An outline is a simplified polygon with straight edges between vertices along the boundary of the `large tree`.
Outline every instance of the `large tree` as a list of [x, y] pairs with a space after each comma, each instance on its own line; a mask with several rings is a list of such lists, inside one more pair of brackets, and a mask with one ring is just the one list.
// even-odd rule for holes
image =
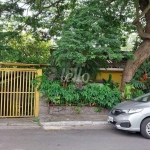
[[[126, 15], [125, 15], [127, 11], [122, 14], [120, 13], [123, 8], [118, 8], [119, 3], [115, 3], [110, 7], [108, 7], [108, 1], [92, 0], [89, 1], [85, 1], [76, 8], [74, 10], [69, 16], [64, 26], [63, 26], [60, 38], [57, 42], [58, 47], [53, 55], [60, 66], [75, 67], [81, 67], [83, 72], [87, 72], [94, 77], [98, 70], [99, 73], [99, 68], [103, 68], [107, 66], [106, 65], [107, 60], [120, 61], [124, 56], [122, 55], [120, 47], [124, 45], [126, 37], [125, 31], [128, 24], [124, 22]], [[130, 8], [128, 7], [126, 10]]]
[[43, 38], [48, 39], [46, 38], [50, 38], [49, 36], [57, 35], [61, 30], [63, 23], [64, 25], [65, 20], [70, 13], [74, 8], [76, 5], [75, 1], [76, 2], [78, 0], [68, 0], [70, 1], [62, 0], [2, 0], [4, 1], [0, 1], [0, 30], [4, 33], [9, 25], [11, 24], [12, 28], [16, 31], [13, 35], [16, 36], [17, 32], [19, 32], [23, 30], [31, 30], [34, 34], [39, 33], [39, 29], [47, 29], [43, 34]]
[[[20, 34], [19, 38], [14, 38], [8, 41], [10, 42], [8, 43], [14, 50], [10, 52], [16, 51], [19, 53], [18, 58], [13, 62], [27, 63], [31, 63], [44, 64], [48, 63], [48, 60], [50, 56], [50, 50], [52, 47], [52, 42], [50, 41], [41, 41], [37, 39], [37, 35], [36, 38], [33, 38], [32, 34], [27, 32], [23, 32], [25, 33]], [[9, 60], [10, 56], [11, 55], [7, 55], [7, 56], [0, 58], [0, 61], [6, 62], [6, 59], [8, 63], [8, 61], [12, 61], [13, 60]]]
[[[11, 61], [13, 62], [17, 60], [23, 62], [21, 61], [27, 62], [27, 57], [29, 61], [30, 58], [30, 62], [39, 62], [37, 58], [42, 56], [40, 54], [44, 52], [41, 50], [46, 48], [42, 48], [47, 45], [46, 44], [42, 47], [40, 48], [41, 47], [43, 43], [48, 41], [53, 37], [58, 35], [61, 31], [62, 26], [64, 23], [71, 10], [75, 7], [75, 0], [68, 1], [64, 0], [2, 0], [4, 1], [0, 1], [0, 61], [4, 61], [6, 62]], [[29, 36], [23, 36], [22, 31], [24, 31], [27, 33], [31, 33], [32, 35], [32, 40], [30, 40]], [[47, 58], [47, 56], [46, 55], [46, 59], [44, 57], [42, 62], [44, 62]], [[19, 57], [24, 55], [26, 59]], [[31, 60], [30, 57], [34, 55]], [[44, 53], [49, 56], [50, 54], [51, 53], [48, 54]], [[39, 55], [38, 57], [34, 57], [37, 55]], [[22, 52], [22, 55], [19, 53]], [[48, 43], [47, 46], [49, 45]]]
[[[150, 55], [150, 0], [123, 0], [125, 1], [118, 0], [98, 1], [94, 0], [94, 1], [91, 0], [84, 3], [87, 6], [81, 6], [83, 7], [78, 9], [76, 14], [74, 10], [75, 16], [71, 16], [67, 23], [64, 27], [62, 34], [62, 39], [60, 39], [58, 43], [59, 47], [60, 54], [57, 58], [62, 60], [65, 59], [70, 60], [68, 59], [73, 58], [69, 61], [79, 62], [86, 61], [91, 58], [95, 60], [95, 56], [103, 59], [110, 59], [115, 60], [113, 59], [119, 58], [119, 51], [117, 45], [121, 47], [123, 34], [126, 33], [137, 32], [142, 41], [141, 44], [134, 53], [134, 58], [128, 60], [124, 69], [122, 80], [122, 90], [125, 83], [128, 83], [133, 77], [135, 73], [139, 67]], [[98, 31], [94, 29], [98, 29], [100, 34], [98, 35], [94, 34]], [[114, 37], [110, 40], [108, 35], [112, 35]], [[104, 58], [106, 53], [108, 57]], [[111, 46], [111, 42], [115, 44]], [[69, 46], [70, 47], [69, 54], [68, 51]], [[108, 26], [107, 22], [111, 23]], [[99, 23], [101, 20], [105, 21]], [[120, 24], [117, 23], [119, 19]], [[62, 45], [65, 44], [66, 46]]]
[[128, 62], [127, 62], [123, 73], [122, 84], [122, 90], [125, 83], [130, 81], [134, 75], [138, 68], [146, 59], [150, 57], [150, 0], [134, 0], [135, 3], [134, 7], [135, 5], [136, 12], [136, 16], [133, 22], [132, 23], [136, 26], [139, 37], [142, 39], [142, 43], [141, 44], [137, 49], [134, 54], [134, 60], [128, 60]]
[[[25, 30], [30, 30], [35, 34], [33, 35], [39, 34], [39, 28], [47, 29], [41, 34], [44, 40], [50, 39], [53, 35], [61, 37], [63, 42], [63, 36], [67, 38], [67, 34], [72, 37], [72, 41], [74, 45], [79, 45], [79, 50], [75, 49], [77, 52], [76, 56], [79, 57], [79, 61], [82, 63], [86, 62], [87, 58], [93, 60], [98, 56], [95, 56], [101, 54], [101, 58], [106, 58], [106, 55], [108, 55], [110, 59], [119, 59], [123, 56], [119, 56], [119, 47], [124, 43], [122, 39], [124, 34], [128, 34], [132, 32], [137, 31], [139, 36], [142, 40], [141, 44], [135, 52], [134, 55], [134, 59], [128, 61], [124, 70], [122, 82], [122, 88], [125, 82], [129, 82], [132, 78], [138, 68], [143, 62], [146, 59], [150, 56], [150, 0], [98, 0], [69, 0], [71, 1], [63, 0], [9, 0], [0, 2], [0, 16], [1, 14], [0, 27], [1, 32], [0, 35], [0, 46], [7, 46], [7, 41], [14, 36], [17, 36], [18, 32]], [[13, 26], [14, 32], [8, 34], [5, 29], [10, 22]], [[60, 47], [59, 51], [61, 55], [55, 55], [63, 58], [63, 51]], [[68, 56], [72, 55], [74, 63], [77, 59], [71, 54], [73, 49], [70, 49], [70, 53]], [[68, 47], [72, 48], [72, 44], [68, 44], [70, 46], [66, 45], [67, 54], [69, 52]], [[86, 17], [83, 16], [86, 8], [88, 15], [89, 13], [90, 19], [87, 14]], [[74, 33], [78, 33], [74, 42], [73, 38], [75, 37]], [[76, 44], [78, 36], [81, 42]], [[95, 38], [92, 40], [92, 36], [97, 36], [99, 40]], [[90, 31], [94, 34], [90, 37], [89, 35]], [[64, 32], [66, 28], [70, 32]], [[90, 20], [92, 21], [90, 28]], [[74, 22], [76, 25], [70, 24]], [[84, 41], [84, 47], [80, 47], [82, 46]], [[80, 16], [80, 20], [78, 17], [75, 16]], [[91, 5], [87, 4], [91, 2]], [[95, 18], [95, 24], [93, 23]], [[77, 24], [79, 20], [80, 24]], [[137, 29], [135, 31], [135, 26]], [[65, 46], [60, 44], [60, 46]], [[88, 10], [88, 6], [90, 6]]]

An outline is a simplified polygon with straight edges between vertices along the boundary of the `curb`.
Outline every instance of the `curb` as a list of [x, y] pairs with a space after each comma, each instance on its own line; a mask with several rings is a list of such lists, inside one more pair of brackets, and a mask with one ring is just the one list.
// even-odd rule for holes
[[104, 121], [62, 121], [58, 122], [42, 122], [40, 123], [43, 129], [46, 130], [60, 130], [75, 129], [97, 129], [110, 127], [110, 124], [108, 122]]
[[85, 125], [100, 125], [109, 124], [105, 121], [61, 121], [59, 122], [41, 122], [41, 125], [46, 126], [73, 126], [80, 125], [78, 126]]
[[19, 129], [17, 130], [22, 129], [39, 129], [41, 127], [39, 126], [31, 126], [17, 125], [12, 125], [8, 126], [0, 126], [0, 130], [11, 129]]
[[18, 123], [12, 122], [14, 123], [0, 123], [0, 130], [5, 129], [38, 129], [41, 127], [36, 123], [20, 123], [22, 122]]

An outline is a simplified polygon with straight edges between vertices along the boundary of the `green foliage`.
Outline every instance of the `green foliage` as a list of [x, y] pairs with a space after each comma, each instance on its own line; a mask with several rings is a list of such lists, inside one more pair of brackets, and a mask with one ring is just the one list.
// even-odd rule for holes
[[[54, 36], [59, 35], [61, 29], [67, 17], [72, 10], [76, 5], [76, 0], [66, 1], [64, 2], [63, 0], [57, 1], [43, 0], [45, 1], [38, 0], [34, 1], [24, 0], [22, 1], [15, 0], [11, 1], [4, 1], [0, 2], [0, 44], [4, 47], [2, 50], [0, 45], [0, 51], [1, 56], [0, 61], [7, 62], [11, 62], [34, 63], [46, 63], [50, 55], [50, 49], [51, 44], [49, 41], [53, 35]], [[30, 33], [31, 38], [27, 35], [22, 35], [22, 32]], [[18, 53], [19, 50], [19, 55]]]
[[90, 80], [95, 81], [97, 74], [100, 73], [100, 68], [107, 68], [107, 65], [105, 61], [101, 59], [97, 58], [94, 59], [94, 58], [91, 60], [87, 60], [86, 63], [82, 64], [82, 66], [80, 67], [82, 70], [82, 74], [87, 73], [90, 75]]
[[66, 18], [67, 18], [71, 11], [75, 8], [77, 4], [76, 2], [77, 0], [64, 1], [64, 0], [55, 1], [45, 0], [43, 1], [39, 0], [33, 1], [25, 0], [21, 1], [15, 0], [12, 1], [6, 1], [0, 2], [0, 11], [1, 19], [0, 26], [3, 26], [4, 30], [8, 25], [8, 23], [12, 23], [12, 27], [15, 31], [19, 32], [23, 30], [29, 30], [33, 33], [35, 34], [39, 34], [39, 29], [47, 29], [47, 32], [43, 31], [42, 34], [41, 39], [47, 40], [51, 38], [49, 37], [59, 35]]
[[47, 98], [47, 101], [51, 101], [57, 104], [58, 103], [60, 103], [61, 87], [60, 82], [56, 81], [52, 82], [51, 80], [47, 80], [47, 79], [46, 77], [42, 77], [42, 85], [41, 83], [40, 88], [43, 94], [47, 96], [48, 100]]
[[18, 60], [21, 54], [21, 52], [17, 50], [16, 50], [9, 46], [4, 46], [4, 45], [0, 43], [0, 62], [16, 62], [16, 60]]
[[132, 98], [135, 98], [144, 94], [144, 92], [142, 90], [136, 89], [132, 92]]
[[[116, 8], [116, 6], [119, 10], [119, 6], [117, 7], [118, 4], [116, 2], [113, 8], [108, 6], [106, 10], [106, 1], [95, 0], [91, 0], [89, 1], [85, 1], [81, 6], [76, 8], [71, 14], [68, 18], [62, 30], [61, 38], [57, 42], [58, 47], [57, 49], [53, 54], [53, 55], [56, 59], [58, 63], [58, 65], [70, 64], [71, 65], [81, 65], [85, 63], [90, 60], [98, 59], [97, 63], [105, 62], [107, 59], [120, 61], [124, 56], [121, 54], [120, 47], [125, 44], [125, 37], [123, 30], [121, 30], [125, 24], [120, 23], [127, 17], [124, 13], [120, 16], [118, 11]], [[110, 23], [110, 19], [111, 21], [111, 26]]]
[[[48, 45], [41, 41], [49, 41], [53, 36], [53, 39], [60, 37], [57, 43], [58, 49], [54, 53], [55, 60], [57, 60], [57, 65], [63, 65], [67, 63], [70, 65], [74, 64], [78, 67], [85, 67], [83, 68], [91, 72], [92, 76], [95, 76], [97, 69], [105, 65], [102, 65], [106, 63], [106, 59], [110, 59], [121, 60], [124, 56], [120, 53], [120, 46], [125, 45], [126, 36], [124, 31], [131, 29], [127, 20], [127, 18], [132, 18], [133, 11], [132, 6], [132, 2], [125, 3], [124, 1], [117, 0], [110, 4], [108, 4], [107, 0], [83, 0], [82, 2], [79, 0], [75, 0], [63, 1], [65, 0], [54, 1], [46, 0], [42, 1], [38, 0], [34, 1], [25, 0], [21, 1], [14, 0], [12, 1], [4, 1], [0, 3], [0, 12], [1, 16], [0, 21], [0, 32], [3, 32], [0, 35], [0, 40], [4, 46], [10, 46], [17, 51], [21, 51], [21, 57], [17, 58], [13, 57], [14, 56], [12, 53], [12, 58], [16, 58], [13, 61], [32, 63], [46, 63], [48, 56]], [[19, 34], [23, 31], [28, 32], [36, 39], [34, 42], [27, 36], [22, 37], [23, 36]], [[10, 40], [15, 37], [14, 41]], [[27, 40], [23, 40], [26, 37]], [[17, 36], [19, 38], [16, 40]], [[12, 59], [8, 60], [12, 61]]]
[[135, 74], [134, 79], [139, 80], [140, 80], [140, 77], [144, 77], [142, 76], [146, 73], [147, 73], [149, 77], [150, 75], [150, 66], [149, 68], [150, 63], [150, 59], [146, 59], [148, 60], [144, 60], [146, 61], [140, 66], [138, 70]]
[[84, 89], [85, 90], [81, 91], [81, 98], [83, 101], [84, 99], [86, 103], [84, 104], [88, 104], [95, 105], [95, 104], [100, 105], [98, 103], [100, 95], [100, 91], [101, 89], [100, 85], [96, 84], [87, 84]]
[[78, 114], [82, 113], [81, 112], [81, 109], [78, 107], [74, 107], [75, 112]]
[[133, 98], [137, 97], [144, 94], [145, 93], [141, 90], [137, 88], [135, 87], [137, 86], [133, 86], [136, 84], [130, 84], [132, 83], [128, 84], [125, 84], [124, 92], [123, 95], [124, 99], [129, 100]]
[[61, 95], [62, 93], [61, 97], [61, 101], [62, 99], [63, 103], [66, 103], [66, 105], [78, 105], [79, 102], [80, 104], [80, 92], [76, 92], [79, 90], [75, 91], [77, 90], [74, 90], [74, 84], [70, 84], [68, 87], [64, 88], [62, 87], [61, 93], [62, 91]]
[[102, 79], [102, 82], [105, 86], [107, 84], [111, 84], [112, 82], [112, 74], [109, 74], [108, 80], [107, 81], [104, 79]]
[[19, 38], [17, 37], [10, 40], [8, 44], [14, 49], [15, 49], [20, 52], [19, 58], [16, 61], [24, 63], [38, 63], [36, 64], [43, 63], [47, 63], [50, 55], [50, 48], [52, 45], [50, 41], [48, 42], [43, 41], [39, 41], [38, 39], [33, 37], [31, 33], [27, 32], [19, 35]]
[[35, 118], [34, 117], [33, 122], [38, 123], [39, 122], [39, 118]]
[[144, 83], [134, 79], [133, 78], [130, 82], [136, 89], [140, 89], [143, 90], [147, 89], [146, 85]]
[[102, 83], [105, 85], [109, 86], [111, 89], [118, 88], [119, 87], [119, 83], [115, 82], [112, 81], [112, 74], [109, 74], [108, 80], [102, 79]]
[[[127, 35], [135, 29], [130, 23], [132, 19], [135, 12], [134, 5], [133, 1], [126, 0], [122, 1], [120, 0], [116, 0], [111, 3], [108, 2], [108, 0], [71, 0], [67, 1], [61, 0], [56, 1], [44, 0], [45, 1], [39, 0], [34, 1], [32, 0], [24, 0], [20, 1], [16, 0], [6, 1], [0, 2], [0, 32], [3, 32], [0, 35], [0, 43], [3, 43], [3, 46], [10, 46], [17, 51], [11, 51], [7, 52], [6, 50], [0, 52], [3, 56], [3, 60], [12, 61], [24, 62], [31, 63], [43, 63], [47, 62], [48, 51], [49, 47], [46, 45], [41, 43], [41, 40], [47, 41], [51, 39], [52, 37], [57, 39], [59, 36], [59, 40], [57, 41], [58, 49], [53, 53], [53, 57], [50, 61], [54, 61], [60, 66], [64, 66], [67, 64], [72, 67], [83, 67], [87, 70], [93, 72], [93, 76], [95, 76], [98, 66], [99, 68], [105, 64], [107, 59], [115, 60], [120, 61], [124, 57], [120, 51], [120, 47], [124, 46]], [[28, 32], [29, 30], [32, 35], [37, 41], [27, 41], [30, 43], [26, 43], [26, 41], [21, 41], [19, 45], [19, 39], [17, 42], [11, 41], [14, 37], [20, 39], [20, 33], [23, 31]], [[18, 50], [22, 52], [18, 56]]]
[[130, 83], [137, 89], [141, 90], [145, 93], [149, 92], [150, 90], [150, 77], [149, 79], [150, 75], [150, 66], [149, 68], [150, 64], [150, 58], [146, 59], [148, 60], [145, 60], [143, 64], [139, 67]]
[[47, 101], [54, 103], [54, 104], [72, 106], [79, 106], [88, 105], [101, 106], [107, 108], [111, 108], [115, 105], [120, 102], [121, 98], [121, 95], [118, 89], [115, 89], [117, 88], [112, 89], [106, 85], [102, 87], [99, 85], [94, 83], [92, 84], [88, 84], [84, 85], [84, 88], [80, 89], [75, 88], [75, 83], [72, 83], [67, 86], [68, 87], [63, 87], [61, 82], [56, 80], [48, 80], [46, 76], [43, 76], [41, 80], [41, 77], [33, 81], [33, 82], [35, 86], [41, 81], [39, 88], [40, 91], [47, 97]]
[[132, 91], [135, 89], [133, 85], [129, 84], [125, 84], [124, 91], [124, 93], [123, 94], [125, 99], [131, 99], [132, 97]]
[[101, 112], [101, 108], [99, 107], [95, 107], [94, 110], [94, 112]]
[[121, 95], [120, 91], [116, 88], [115, 89], [111, 89], [111, 88], [107, 86], [102, 86], [104, 87], [101, 87], [99, 98], [99, 99], [97, 103], [101, 106], [105, 108], [108, 108], [109, 109], [113, 107], [118, 103], [121, 101]]
[[[13, 62], [30, 63], [47, 63], [50, 55], [50, 48], [52, 45], [50, 41], [49, 42], [41, 41], [38, 40], [31, 35], [31, 33], [29, 33], [25, 32], [27, 33], [22, 33], [18, 35], [14, 38], [11, 38], [7, 43], [7, 45], [3, 44], [0, 44], [0, 55], [1, 53], [0, 61], [3, 62]], [[6, 40], [3, 39], [2, 40], [5, 44]], [[1, 42], [1, 38], [0, 40]]]
[[87, 103], [96, 104], [97, 106], [101, 106], [107, 108], [111, 108], [116, 105], [116, 104], [120, 102], [121, 98], [121, 94], [117, 88], [112, 89], [106, 85], [105, 85], [101, 87], [100, 85], [96, 84], [88, 84], [82, 92], [82, 94], [84, 98], [87, 102]]

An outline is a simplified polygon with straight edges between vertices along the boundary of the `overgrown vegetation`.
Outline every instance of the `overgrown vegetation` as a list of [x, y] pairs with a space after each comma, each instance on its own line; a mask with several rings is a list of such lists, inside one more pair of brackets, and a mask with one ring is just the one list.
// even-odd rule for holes
[[11, 38], [6, 44], [10, 46], [4, 46], [0, 44], [0, 52], [1, 56], [0, 58], [0, 62], [13, 62], [26, 63], [33, 64], [31, 63], [40, 64], [47, 63], [50, 56], [50, 50], [52, 47], [53, 46], [51, 41], [42, 41], [38, 39], [38, 36], [36, 36], [36, 38], [32, 36], [32, 34], [28, 32], [25, 32], [20, 34], [14, 38]]
[[121, 101], [121, 94], [117, 88], [115, 88], [111, 89], [108, 85], [105, 85], [101, 87], [100, 85], [95, 83], [89, 84], [90, 83], [85, 84], [83, 83], [80, 87], [78, 82], [70, 83], [67, 87], [62, 85], [64, 84], [58, 80], [50, 80], [45, 76], [44, 76], [40, 79], [40, 78], [34, 81], [35, 86], [37, 84], [39, 79], [42, 81], [39, 87], [40, 92], [42, 92], [46, 97], [46, 101], [51, 103], [53, 104], [71, 106], [95, 106], [99, 107], [99, 106], [110, 109], [111, 108], [115, 105]]
[[125, 84], [125, 86], [123, 94], [123, 99], [128, 100], [132, 99], [133, 98], [137, 97], [145, 93], [142, 91], [142, 90], [135, 87], [134, 84], [130, 83], [131, 84]]
[[150, 59], [147, 59], [139, 68], [135, 74], [132, 80], [127, 84], [125, 84], [123, 96], [124, 99], [129, 99], [142, 95], [142, 94], [150, 92], [150, 69], [149, 67], [150, 63]]
[[144, 61], [144, 62], [139, 68], [135, 74], [132, 80], [131, 79], [131, 84], [133, 84], [135, 88], [140, 89], [144, 92], [146, 92], [144, 93], [150, 92], [150, 66], [149, 68], [150, 64], [150, 58]]
[[[72, 0], [68, 1], [60, 0], [53, 1], [47, 0], [14, 0], [0, 2], [0, 56], [1, 54], [0, 61], [11, 62], [38, 63], [47, 63], [47, 61], [52, 52], [50, 50], [51, 43], [49, 41], [56, 38], [57, 47], [48, 61], [53, 63], [54, 68], [60, 67], [80, 67], [85, 73], [89, 73], [91, 77], [95, 77], [97, 70], [101, 67], [107, 67], [105, 62], [109, 59], [119, 61], [125, 57], [121, 52], [121, 47], [125, 46], [127, 37], [130, 33], [137, 31], [142, 40], [134, 52], [136, 57], [128, 62], [125, 68], [125, 73], [123, 76], [123, 87], [125, 82], [130, 84], [126, 84], [124, 92], [125, 98], [129, 99], [145, 92], [150, 92], [150, 75], [149, 64], [143, 64], [137, 72], [136, 71], [139, 66], [144, 60], [150, 56], [148, 47], [150, 47], [150, 20], [150, 9], [148, 0], [137, 0], [133, 1], [129, 0], [78, 0]], [[48, 98], [48, 100], [60, 105], [85, 105], [87, 104], [108, 107], [108, 108], [114, 106], [113, 92], [118, 92], [117, 87], [111, 80], [111, 75], [108, 80], [103, 80], [104, 87], [93, 84], [78, 82], [72, 82], [72, 74], [70, 74], [69, 82], [64, 80], [64, 76], [61, 81], [61, 68], [57, 73], [58, 78], [55, 78], [56, 72], [48, 76], [49, 80], [43, 77], [40, 89]], [[111, 105], [108, 99], [109, 94], [111, 97]], [[50, 74], [47, 69], [44, 74]], [[23, 31], [27, 34], [22, 36], [22, 32]], [[32, 40], [28, 34], [28, 33], [32, 35]], [[104, 102], [104, 98], [107, 103], [106, 105]], [[116, 101], [120, 100], [118, 97]], [[134, 75], [133, 81], [131, 80]]]

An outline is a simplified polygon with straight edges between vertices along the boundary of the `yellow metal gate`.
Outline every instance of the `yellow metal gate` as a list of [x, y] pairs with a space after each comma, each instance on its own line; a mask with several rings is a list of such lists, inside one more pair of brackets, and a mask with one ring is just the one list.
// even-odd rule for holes
[[13, 68], [0, 68], [0, 117], [36, 117], [38, 116], [39, 104], [39, 94], [36, 87], [35, 89], [31, 81], [38, 75], [41, 75], [42, 73], [41, 69], [37, 70], [38, 69], [31, 69]]

